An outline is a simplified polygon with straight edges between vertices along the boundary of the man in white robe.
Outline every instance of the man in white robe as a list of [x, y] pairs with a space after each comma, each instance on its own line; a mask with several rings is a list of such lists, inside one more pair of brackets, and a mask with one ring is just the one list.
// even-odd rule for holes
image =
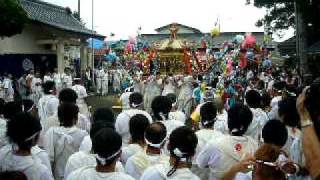
[[96, 71], [96, 92], [97, 94], [101, 94], [102, 88], [102, 78], [104, 75], [104, 71], [100, 66], [99, 70]]
[[114, 70], [113, 77], [113, 90], [115, 93], [119, 93], [121, 90], [121, 79], [122, 73], [121, 75], [120, 69], [116, 69], [118, 70]]
[[11, 75], [7, 75], [9, 76], [5, 76], [3, 81], [4, 97], [3, 97], [6, 103], [7, 102], [13, 101], [14, 97], [14, 93], [13, 86], [12, 82]]
[[106, 96], [108, 93], [109, 84], [108, 86], [109, 82], [109, 74], [107, 69], [104, 69], [104, 73], [103, 73], [101, 78], [102, 80], [102, 85], [101, 83], [102, 89], [102, 96]]
[[160, 95], [161, 93], [161, 89], [156, 80], [154, 76], [150, 76], [148, 80], [146, 82], [144, 93], [144, 106], [145, 110], [149, 113], [151, 113], [152, 109], [151, 108], [151, 104], [153, 100], [155, 97]]
[[129, 100], [130, 106], [131, 108], [122, 112], [117, 116], [115, 124], [116, 131], [122, 136], [122, 142], [124, 146], [128, 145], [129, 142], [131, 138], [129, 130], [129, 122], [131, 118], [132, 117], [137, 114], [142, 114], [146, 116], [150, 122], [151, 123], [152, 122], [152, 118], [149, 113], [140, 109], [140, 108], [142, 105], [143, 99], [141, 94], [139, 93], [132, 93], [130, 96]]
[[74, 104], [61, 104], [58, 109], [58, 114], [61, 114], [59, 121], [61, 122], [62, 126], [50, 128], [46, 133], [44, 137], [44, 149], [48, 152], [53, 169], [53, 173], [56, 180], [60, 180], [64, 179], [65, 167], [68, 159], [71, 155], [79, 150], [80, 143], [81, 143], [84, 137], [89, 134], [85, 131], [80, 129], [75, 126], [78, 116], [78, 107]]
[[42, 95], [42, 89], [41, 84], [42, 86], [42, 80], [41, 80], [39, 72], [38, 72], [34, 75], [36, 76], [32, 78], [31, 84], [31, 88], [32, 94], [31, 93], [32, 99], [36, 105], [37, 103], [38, 105], [38, 102]]
[[53, 81], [46, 81], [43, 86], [43, 90], [44, 94], [40, 99], [38, 103], [38, 112], [40, 120], [42, 121], [53, 115], [57, 112], [59, 104], [59, 100], [58, 99], [55, 95], [56, 94], [55, 85]]
[[88, 95], [86, 89], [81, 83], [81, 79], [79, 78], [74, 78], [74, 84], [71, 89], [72, 89], [76, 92], [78, 97], [77, 100], [77, 104], [79, 108], [79, 113], [86, 116], [86, 117], [90, 117], [89, 109], [88, 108], [87, 104], [85, 100], [86, 99]]
[[63, 75], [63, 87], [66, 88], [71, 88], [72, 86], [73, 81], [72, 76], [70, 72], [71, 71], [67, 71], [65, 75]]
[[116, 171], [116, 162], [119, 158], [121, 153], [121, 148], [122, 144], [120, 135], [116, 133], [113, 129], [107, 128], [102, 128], [94, 135], [94, 139], [92, 140], [93, 144], [93, 151], [96, 162], [96, 165], [83, 167], [76, 170], [71, 173], [65, 180], [89, 180], [93, 179], [97, 180], [101, 179], [120, 180], [133, 180], [133, 178], [125, 173]]
[[[228, 116], [228, 123], [230, 135], [225, 135], [218, 139], [212, 139], [202, 150], [198, 155], [196, 161], [197, 165], [201, 168], [210, 167], [210, 172], [209, 179], [212, 180], [221, 179], [226, 171], [233, 165], [237, 163], [247, 154], [253, 154], [257, 150], [258, 146], [257, 141], [248, 136], [245, 136], [244, 134], [252, 120], [252, 112], [248, 107], [241, 105], [236, 104], [229, 109]], [[241, 120], [241, 123], [234, 123]]]
[[147, 146], [146, 150], [142, 151], [139, 152], [130, 157], [127, 161], [125, 166], [125, 170], [126, 172], [137, 180], [141, 177], [145, 169], [149, 167], [157, 164], [166, 163], [169, 161], [169, 157], [163, 153], [162, 153], [161, 149], [164, 147], [166, 138], [166, 129], [165, 127], [162, 123], [158, 122], [152, 124], [146, 129], [145, 136], [145, 141]]
[[63, 87], [63, 74], [59, 73], [57, 69], [55, 69], [53, 75], [53, 80], [55, 83], [56, 88], [57, 92], [57, 94], [60, 92]]
[[178, 106], [178, 110], [179, 110], [185, 113], [187, 117], [189, 117], [191, 112], [192, 102], [192, 98], [193, 90], [192, 86], [193, 78], [192, 76], [187, 76], [185, 77], [184, 77], [182, 86], [181, 87], [180, 92], [178, 96], [178, 102], [177, 100]]

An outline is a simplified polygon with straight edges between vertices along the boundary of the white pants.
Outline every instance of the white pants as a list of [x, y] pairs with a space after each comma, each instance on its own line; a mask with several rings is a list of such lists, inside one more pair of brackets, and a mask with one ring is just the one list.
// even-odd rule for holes
[[102, 83], [101, 82], [101, 78], [96, 78], [96, 86], [97, 84], [96, 88], [96, 92], [99, 93], [101, 92], [102, 86], [101, 88]]
[[107, 95], [108, 93], [108, 80], [102, 80], [102, 86], [101, 84], [102, 88], [102, 95]]

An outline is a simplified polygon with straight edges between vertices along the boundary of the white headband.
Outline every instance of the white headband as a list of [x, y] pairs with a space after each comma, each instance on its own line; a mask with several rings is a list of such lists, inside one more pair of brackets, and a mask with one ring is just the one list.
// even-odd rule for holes
[[166, 138], [163, 139], [160, 143], [156, 144], [154, 144], [149, 141], [145, 138], [145, 143], [149, 146], [156, 148], [161, 148], [161, 146], [166, 140]]
[[142, 103], [139, 104], [131, 103], [131, 106], [134, 108], [136, 108], [142, 105]]
[[174, 155], [180, 158], [180, 161], [182, 161], [186, 162], [187, 160], [187, 158], [183, 156], [188, 155], [188, 153], [183, 153], [180, 149], [176, 148], [173, 150]]
[[109, 160], [115, 157], [121, 153], [121, 149], [119, 149], [119, 150], [110, 156], [106, 158], [102, 157], [97, 154], [94, 154], [95, 158], [103, 165], [105, 165], [107, 160]]
[[37, 132], [36, 132], [32, 135], [24, 140], [26, 142], [31, 140], [35, 137], [41, 132], [39, 131]]

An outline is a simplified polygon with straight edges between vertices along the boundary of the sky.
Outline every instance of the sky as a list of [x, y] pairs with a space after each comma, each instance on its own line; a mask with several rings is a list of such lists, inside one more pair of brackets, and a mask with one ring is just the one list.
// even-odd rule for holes
[[[135, 36], [139, 27], [141, 26], [141, 33], [155, 33], [154, 29], [175, 22], [196, 28], [204, 32], [210, 32], [214, 27], [218, 16], [220, 20], [220, 27], [222, 32], [253, 32], [258, 31], [263, 32], [263, 28], [259, 28], [255, 26], [255, 22], [264, 16], [266, 10], [257, 8], [251, 5], [245, 5], [246, 0], [94, 0], [94, 30], [103, 35], [107, 36], [107, 40], [126, 39], [130, 36]], [[92, 0], [81, 0], [81, 17], [85, 22], [87, 27], [91, 29], [92, 20]], [[44, 0], [44, 1], [70, 8], [73, 10], [78, 10], [78, 0]], [[281, 41], [290, 37], [290, 33], [288, 33], [281, 39], [275, 37], [277, 41]], [[113, 38], [109, 36], [112, 33], [116, 34]]]

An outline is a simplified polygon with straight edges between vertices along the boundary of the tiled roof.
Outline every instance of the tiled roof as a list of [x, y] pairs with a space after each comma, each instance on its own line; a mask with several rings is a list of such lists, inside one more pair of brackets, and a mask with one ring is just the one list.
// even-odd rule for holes
[[170, 28], [171, 25], [175, 24], [175, 25], [183, 27], [191, 30], [195, 32], [193, 33], [201, 33], [199, 34], [203, 33], [198, 29], [192, 27], [177, 23], [173, 23], [166, 25], [158, 28], [154, 30], [158, 32], [164, 29]]
[[27, 13], [29, 18], [29, 19], [45, 24], [52, 26], [59, 29], [73, 32], [91, 36], [99, 37], [103, 37], [88, 29], [79, 21], [75, 18], [73, 16], [71, 12], [71, 11], [66, 8], [38, 0], [20, 0], [22, 6]]

